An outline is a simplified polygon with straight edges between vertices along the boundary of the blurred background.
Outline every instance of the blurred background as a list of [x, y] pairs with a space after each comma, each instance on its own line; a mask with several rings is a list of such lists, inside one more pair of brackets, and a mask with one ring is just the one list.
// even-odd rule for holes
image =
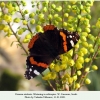
[[[21, 48], [16, 46], [16, 43], [13, 44], [13, 46], [10, 46], [12, 42], [12, 41], [16, 41], [16, 38], [13, 36], [9, 37], [5, 37], [5, 33], [4, 33], [0, 31], [0, 91], [9, 91], [26, 90], [26, 91], [28, 90], [32, 91], [37, 90], [37, 91], [46, 90], [51, 90], [50, 87], [47, 86], [43, 84], [43, 82], [41, 78], [41, 76], [39, 76], [33, 79], [29, 80], [25, 79], [24, 76], [25, 69], [26, 63], [26, 57], [25, 55], [21, 55], [23, 54], [23, 50], [21, 50]], [[91, 80], [92, 81], [90, 85], [86, 85], [88, 86], [82, 88], [81, 90], [88, 91], [88, 90], [91, 91], [99, 91], [100, 89], [100, 59], [97, 60], [93, 62], [93, 63], [97, 65], [99, 69], [93, 73], [90, 73], [89, 76]], [[91, 16], [92, 14], [91, 24], [95, 24], [97, 19], [100, 17], [100, 1], [96, 1], [95, 0], [94, 5], [91, 9]], [[96, 30], [92, 30], [92, 33], [95, 37], [97, 32]], [[36, 85], [38, 84], [41, 83], [41, 85], [37, 86]], [[26, 49], [27, 47], [27, 45], [23, 45], [25, 46]], [[28, 1], [27, 3], [29, 4]]]

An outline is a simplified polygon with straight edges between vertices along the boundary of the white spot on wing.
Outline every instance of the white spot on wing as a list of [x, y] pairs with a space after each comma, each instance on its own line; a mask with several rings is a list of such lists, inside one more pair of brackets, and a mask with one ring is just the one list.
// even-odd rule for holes
[[71, 37], [73, 36], [69, 35], [70, 38], [73, 38]]
[[31, 72], [32, 70], [30, 67], [29, 71]]
[[78, 41], [77, 38], [76, 41]]
[[30, 76], [32, 80], [32, 78], [34, 77]]
[[74, 45], [74, 43], [71, 39], [70, 41], [72, 48]]
[[41, 74], [36, 70], [34, 70], [34, 74], [39, 75]]

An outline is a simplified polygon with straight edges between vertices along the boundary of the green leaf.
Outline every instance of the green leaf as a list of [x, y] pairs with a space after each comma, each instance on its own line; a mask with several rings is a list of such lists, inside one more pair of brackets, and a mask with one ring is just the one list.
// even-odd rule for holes
[[9, 46], [12, 46], [14, 42], [18, 42], [16, 41], [12, 41], [11, 45]]
[[27, 54], [20, 54], [23, 55], [27, 56]]
[[20, 47], [22, 46], [20, 44], [16, 44], [18, 49], [18, 45]]
[[35, 86], [40, 86], [42, 84], [40, 83], [39, 83]]

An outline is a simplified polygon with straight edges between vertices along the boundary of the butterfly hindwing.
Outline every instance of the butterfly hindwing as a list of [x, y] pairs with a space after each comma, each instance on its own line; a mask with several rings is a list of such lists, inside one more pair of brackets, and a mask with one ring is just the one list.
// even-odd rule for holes
[[[25, 77], [28, 79], [34, 78], [36, 76], [41, 74], [48, 66], [48, 64], [41, 62], [38, 61], [37, 63], [36, 57], [30, 56], [28, 56], [26, 61], [27, 69], [26, 67]], [[38, 56], [37, 59], [39, 59]]]

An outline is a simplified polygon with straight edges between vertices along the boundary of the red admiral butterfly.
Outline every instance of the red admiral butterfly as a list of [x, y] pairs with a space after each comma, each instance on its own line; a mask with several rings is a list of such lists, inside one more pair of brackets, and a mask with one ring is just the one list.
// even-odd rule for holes
[[36, 76], [40, 74], [47, 68], [48, 68], [48, 64], [49, 66], [50, 64], [57, 56], [66, 52], [73, 48], [76, 43], [78, 42], [79, 38], [79, 36], [77, 32], [68, 32], [67, 30], [63, 29], [58, 29], [53, 25], [47, 25], [43, 27], [44, 31], [44, 33], [38, 33], [34, 36], [32, 38], [30, 41], [28, 46], [30, 54], [27, 58], [26, 62], [27, 68], [27, 69], [25, 73], [25, 77], [28, 79], [34, 78]]

